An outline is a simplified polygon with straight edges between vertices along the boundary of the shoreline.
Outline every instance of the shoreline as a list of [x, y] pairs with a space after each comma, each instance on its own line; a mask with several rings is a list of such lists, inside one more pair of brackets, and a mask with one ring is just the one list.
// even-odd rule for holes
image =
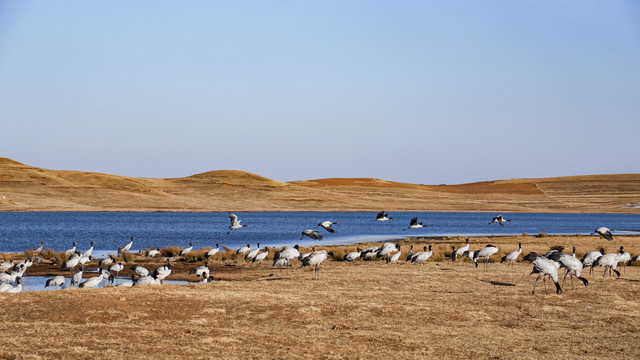
[[[405, 242], [409, 241], [422, 242], [428, 241], [443, 242], [456, 240], [457, 243], [461, 238], [478, 239], [494, 239], [520, 237], [529, 237], [540, 238], [539, 234], [454, 234], [450, 235], [440, 235], [428, 236], [420, 235], [416, 236], [386, 235], [374, 235], [349, 240], [323, 241], [304, 240], [295, 243], [303, 248], [324, 247], [356, 246], [362, 244], [380, 244], [386, 242]], [[597, 238], [600, 236], [590, 233], [556, 234], [550, 233], [545, 233], [542, 237], [548, 238], [583, 237], [588, 237]], [[95, 248], [93, 252], [94, 257], [107, 257], [110, 255], [117, 255], [117, 249], [101, 249]], [[0, 251], [0, 255], [7, 256], [14, 255], [23, 256], [26, 251]], [[286, 243], [277, 243], [273, 244], [261, 243], [271, 249], [278, 249], [292, 244]], [[640, 240], [640, 234], [627, 232], [620, 234], [616, 234], [616, 238], [638, 237]], [[144, 253], [147, 249], [133, 249], [128, 252], [134, 254]], [[206, 246], [193, 251], [200, 251], [212, 249]], [[164, 248], [175, 247], [173, 246], [165, 246]], [[45, 250], [49, 248], [45, 247]]]
[[[266, 210], [211, 210], [189, 209], [178, 209], [154, 210], [141, 208], [137, 209], [122, 209], [82, 210], [77, 209], [71, 210], [54, 209], [50, 210], [40, 209], [25, 210], [13, 209], [4, 209], [0, 208], [0, 213], [107, 213], [208, 213], [225, 214], [230, 212], [239, 213], [375, 213], [379, 211], [379, 208], [371, 208], [368, 210], [332, 210], [328, 209], [318, 210], [302, 210], [288, 209]], [[587, 215], [640, 215], [640, 207], [623, 207], [619, 209], [637, 209], [637, 212], [621, 211], [593, 212], [591, 211], [537, 211], [506, 209], [508, 210], [462, 210], [458, 209], [454, 210], [426, 210], [404, 209], [396, 209], [392, 207], [385, 207], [385, 211], [392, 212], [433, 213], [454, 213], [509, 214], [542, 214], [551, 215], [556, 214], [561, 215], [574, 214], [578, 215], [582, 214]]]
[[[451, 246], [457, 247], [463, 245], [468, 237], [472, 250], [483, 247], [489, 243], [499, 246], [500, 250], [491, 261], [499, 261], [499, 258], [516, 247], [519, 241], [527, 248], [527, 244], [535, 245], [523, 251], [523, 255], [529, 251], [546, 252], [553, 246], [562, 245], [569, 251], [573, 245], [578, 248], [577, 253], [581, 254], [603, 247], [609, 252], [616, 252], [621, 243], [633, 255], [640, 253], [640, 235], [617, 235], [615, 241], [609, 242], [598, 236], [590, 235], [549, 235], [541, 237], [534, 235], [502, 235], [498, 236], [483, 236], [469, 237], [459, 236], [434, 238], [430, 237], [406, 238], [388, 241], [401, 245], [401, 262], [405, 259], [409, 248], [413, 246], [419, 249], [430, 244], [434, 247], [432, 260], [439, 262], [449, 262], [448, 257], [451, 251]], [[152, 270], [169, 262], [176, 269], [167, 279], [195, 282], [195, 277], [188, 275], [190, 270], [208, 261], [213, 277], [225, 281], [248, 281], [271, 277], [277, 269], [271, 267], [274, 252], [280, 249], [274, 246], [265, 260], [260, 264], [244, 261], [242, 255], [235, 254], [235, 248], [230, 252], [219, 252], [212, 258], [206, 259], [204, 256], [210, 247], [194, 250], [185, 259], [179, 256], [148, 258], [138, 252], [128, 253], [131, 258], [126, 259], [114, 257], [125, 264], [125, 268], [118, 276], [126, 278], [134, 273], [129, 269], [132, 265], [142, 265]], [[319, 243], [314, 246], [300, 246], [300, 253], [311, 252], [313, 247], [333, 252], [334, 256], [329, 263], [343, 263], [342, 256], [360, 247], [379, 246], [382, 242], [365, 242], [346, 244], [337, 244]], [[61, 270], [52, 258], [40, 263], [36, 263], [28, 269], [26, 276], [48, 276], [61, 275], [68, 277], [72, 273], [68, 270]], [[0, 260], [7, 261], [10, 257], [19, 260], [26, 258], [25, 252], [15, 252], [11, 253], [0, 253]], [[88, 263], [85, 267], [94, 269], [98, 268], [98, 258]], [[177, 247], [168, 247], [160, 250], [169, 249], [174, 252], [179, 251]], [[109, 252], [95, 250], [96, 254], [108, 255]], [[87, 278], [98, 274], [86, 272]], [[372, 262], [380, 262], [379, 258]]]

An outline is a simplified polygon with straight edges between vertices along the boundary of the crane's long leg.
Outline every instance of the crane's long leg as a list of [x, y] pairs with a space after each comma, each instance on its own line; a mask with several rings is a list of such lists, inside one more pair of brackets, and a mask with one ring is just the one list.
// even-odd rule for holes
[[571, 280], [572, 289], [574, 289], [573, 279], [574, 275], [572, 271], [571, 274], [570, 278]]
[[538, 275], [538, 276], [535, 281], [534, 284], [533, 291], [532, 289], [532, 294], [535, 294], [535, 290], [537, 283], [542, 275]]
[[543, 282], [545, 290], [545, 294], [549, 294], [548, 293], [546, 285], [546, 276], [547, 275], [543, 276]]
[[563, 278], [562, 286], [564, 287], [565, 281], [566, 281], [566, 277], [569, 273], [568, 269], [565, 273], [564, 277]]

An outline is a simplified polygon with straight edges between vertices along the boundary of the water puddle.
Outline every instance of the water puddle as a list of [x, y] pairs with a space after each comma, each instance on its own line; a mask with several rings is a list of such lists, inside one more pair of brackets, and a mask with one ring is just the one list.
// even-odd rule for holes
[[[23, 292], [34, 291], [48, 291], [53, 290], [66, 289], [70, 288], [71, 278], [65, 278], [65, 284], [61, 287], [45, 287], [47, 280], [52, 277], [28, 276], [22, 278]], [[113, 285], [109, 284], [106, 280], [97, 285], [95, 288], [100, 288], [104, 287], [115, 286], [123, 282], [130, 282], [130, 278], [116, 278]], [[187, 284], [187, 281], [179, 280], [164, 280], [164, 284]], [[84, 278], [83, 281], [84, 281], [88, 278]]]

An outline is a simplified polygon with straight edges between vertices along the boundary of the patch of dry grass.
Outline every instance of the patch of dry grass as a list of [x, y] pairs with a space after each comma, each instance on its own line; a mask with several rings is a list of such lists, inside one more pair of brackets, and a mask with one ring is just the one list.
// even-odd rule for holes
[[181, 248], [176, 246], [173, 246], [169, 247], [161, 248], [160, 251], [162, 257], [175, 257], [180, 255]]
[[[487, 270], [477, 269], [468, 262], [451, 262], [446, 257], [452, 245], [458, 247], [465, 241], [461, 238], [401, 241], [403, 253], [400, 263], [327, 261], [321, 265], [319, 280], [313, 280], [313, 269], [300, 268], [296, 260], [288, 273], [260, 264], [223, 264], [215, 260], [211, 266], [218, 281], [211, 284], [150, 286], [143, 288], [78, 289], [16, 294], [0, 294], [0, 331], [3, 335], [0, 357], [83, 358], [110, 357], [149, 358], [288, 358], [292, 359], [313, 358], [475, 358], [543, 359], [550, 358], [612, 359], [637, 358], [640, 354], [640, 270], [631, 268], [619, 279], [603, 278], [599, 270], [586, 287], [575, 281], [573, 289], [567, 281], [562, 295], [555, 295], [552, 284], [547, 295], [541, 283], [535, 296], [531, 294], [534, 279], [529, 263], [517, 263], [513, 271], [504, 264], [490, 264]], [[547, 251], [552, 246], [577, 246], [581, 254], [602, 247], [613, 253], [621, 244], [633, 254], [640, 253], [640, 237], [618, 237], [613, 244], [592, 236], [568, 236], [556, 237], [514, 236], [471, 238], [471, 249], [476, 250], [490, 243], [500, 247], [496, 260], [523, 242], [523, 253]], [[424, 266], [403, 262], [411, 243], [416, 251], [431, 243], [434, 256]], [[185, 273], [195, 264], [177, 261], [174, 272]], [[356, 248], [354, 244], [341, 250], [346, 253]], [[335, 252], [339, 247], [322, 247]]]
[[136, 256], [134, 253], [126, 252], [125, 253], [121, 253], [119, 257], [122, 262], [127, 263], [133, 263], [136, 258]]
[[51, 260], [54, 258], [55, 252], [53, 249], [49, 248], [45, 248], [40, 252], [39, 256], [46, 260]]
[[188, 262], [200, 262], [205, 260], [206, 259], [206, 255], [208, 251], [210, 248], [206, 248], [208, 249], [203, 249], [193, 250], [187, 254], [182, 256], [182, 259]]
[[64, 253], [66, 252], [57, 252], [53, 254], [53, 262], [58, 265], [61, 265], [66, 262], [69, 258], [69, 256]]

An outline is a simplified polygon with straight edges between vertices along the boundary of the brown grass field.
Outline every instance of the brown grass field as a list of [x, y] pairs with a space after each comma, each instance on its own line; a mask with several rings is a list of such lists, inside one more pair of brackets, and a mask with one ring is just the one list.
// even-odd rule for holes
[[[210, 264], [217, 282], [203, 284], [150, 286], [134, 288], [77, 289], [0, 295], [0, 358], [146, 358], [211, 358], [362, 359], [366, 358], [547, 359], [632, 359], [640, 357], [640, 268], [633, 266], [622, 271], [621, 279], [602, 277], [602, 268], [598, 269], [587, 287], [575, 280], [573, 289], [568, 279], [562, 295], [556, 295], [550, 283], [548, 295], [540, 283], [535, 295], [531, 294], [534, 278], [529, 263], [518, 263], [513, 271], [504, 264], [490, 263], [487, 271], [472, 266], [469, 261], [452, 262], [446, 257], [451, 245], [459, 247], [465, 239], [456, 237], [436, 240], [414, 239], [401, 242], [405, 254], [410, 243], [420, 248], [426, 244], [434, 244], [434, 256], [424, 266], [407, 263], [387, 264], [382, 261], [347, 263], [331, 259], [322, 264], [319, 279], [313, 281], [313, 271], [294, 264], [288, 273], [271, 268], [269, 264], [247, 264], [233, 256], [218, 255]], [[640, 253], [640, 236], [618, 236], [612, 243], [594, 236], [511, 236], [471, 238], [471, 250], [491, 243], [501, 247], [494, 260], [523, 243], [524, 252], [543, 252], [556, 245], [577, 246], [578, 255], [602, 247], [614, 253], [621, 244], [633, 255]], [[188, 269], [202, 264], [175, 261], [173, 278], [186, 278]], [[55, 273], [56, 266], [40, 264], [29, 269], [27, 276]], [[339, 257], [356, 246], [326, 247]], [[146, 263], [137, 256], [134, 260], [151, 268], [162, 263]]]
[[0, 158], [0, 211], [253, 211], [409, 211], [450, 211], [600, 213], [640, 213], [640, 208], [625, 207], [627, 203], [640, 202], [640, 174], [572, 176], [551, 178], [498, 180], [456, 185], [428, 185], [410, 184], [367, 178], [342, 178], [281, 182], [243, 171], [224, 170], [208, 172], [180, 178], [135, 178], [80, 171], [42, 169], [26, 165], [7, 158]]

